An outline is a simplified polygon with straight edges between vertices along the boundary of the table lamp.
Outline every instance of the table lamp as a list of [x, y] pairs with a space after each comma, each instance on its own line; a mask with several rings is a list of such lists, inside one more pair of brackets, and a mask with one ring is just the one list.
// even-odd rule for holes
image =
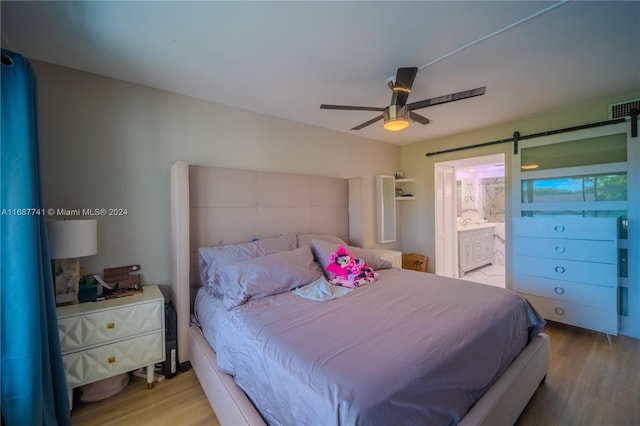
[[78, 258], [97, 254], [97, 221], [93, 219], [86, 220], [51, 220], [47, 222], [50, 252], [50, 257], [54, 261], [53, 270], [57, 306], [62, 305], [78, 303], [80, 268]]

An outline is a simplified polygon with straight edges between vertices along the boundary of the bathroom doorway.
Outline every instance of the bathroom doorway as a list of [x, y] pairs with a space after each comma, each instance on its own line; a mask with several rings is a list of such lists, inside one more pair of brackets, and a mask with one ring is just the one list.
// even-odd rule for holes
[[436, 274], [459, 278], [505, 288], [505, 190], [506, 186], [504, 154], [469, 158], [435, 164], [436, 198]]

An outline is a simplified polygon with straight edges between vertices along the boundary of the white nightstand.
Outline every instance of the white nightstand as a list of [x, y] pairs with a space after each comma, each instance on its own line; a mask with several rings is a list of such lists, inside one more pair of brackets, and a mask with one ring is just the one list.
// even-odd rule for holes
[[392, 267], [400, 269], [402, 268], [402, 252], [393, 250], [381, 249], [375, 248], [370, 250], [384, 260], [388, 260], [392, 263]]
[[57, 307], [57, 313], [59, 334], [68, 388], [70, 409], [73, 403], [73, 388], [142, 367], [147, 367], [147, 382], [150, 389], [153, 385], [154, 373], [154, 364], [165, 360], [164, 316], [164, 298], [158, 286], [144, 286], [143, 293], [114, 299]]

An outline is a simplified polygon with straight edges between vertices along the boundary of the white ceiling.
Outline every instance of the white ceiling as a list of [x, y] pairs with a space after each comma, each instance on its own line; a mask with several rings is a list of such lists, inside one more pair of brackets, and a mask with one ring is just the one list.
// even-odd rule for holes
[[[32, 58], [279, 117], [398, 144], [424, 140], [509, 121], [547, 111], [640, 90], [640, 2], [568, 2], [528, 20], [524, 19], [558, 2], [525, 1], [411, 2], [388, 1], [370, 2], [268, 2], [172, 2], [13, 2], [1, 1], [2, 42], [12, 50]], [[487, 85], [487, 95], [416, 111], [432, 120], [426, 127], [414, 122], [406, 131], [393, 133], [383, 130], [381, 121], [357, 132], [348, 129], [374, 117], [376, 112], [319, 110], [320, 103], [385, 107], [392, 96], [385, 82], [401, 67], [425, 65], [471, 43], [469, 47], [432, 64], [418, 73], [409, 102]], [[521, 20], [526, 21], [478, 43], [472, 43]]]

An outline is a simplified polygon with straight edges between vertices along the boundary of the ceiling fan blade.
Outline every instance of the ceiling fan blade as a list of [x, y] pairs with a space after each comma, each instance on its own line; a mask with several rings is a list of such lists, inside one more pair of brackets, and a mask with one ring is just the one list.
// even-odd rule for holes
[[409, 115], [412, 120], [419, 123], [423, 125], [426, 125], [430, 123], [430, 121], [429, 119], [411, 111]]
[[477, 96], [484, 95], [486, 91], [486, 87], [481, 87], [473, 89], [459, 92], [451, 94], [419, 101], [413, 102], [406, 106], [411, 110], [415, 110], [432, 106], [445, 103], [461, 100]]
[[384, 115], [380, 115], [370, 120], [352, 128], [352, 129], [349, 130], [359, 130], [372, 124], [382, 119]]
[[394, 84], [392, 88], [393, 92], [391, 103], [393, 105], [404, 106], [407, 100], [419, 68], [415, 67], [410, 67], [408, 68], [398, 68]]
[[384, 108], [375, 107], [359, 106], [337, 105], [321, 104], [320, 107], [322, 109], [346, 110], [372, 111], [380, 111], [380, 112], [384, 111]]

